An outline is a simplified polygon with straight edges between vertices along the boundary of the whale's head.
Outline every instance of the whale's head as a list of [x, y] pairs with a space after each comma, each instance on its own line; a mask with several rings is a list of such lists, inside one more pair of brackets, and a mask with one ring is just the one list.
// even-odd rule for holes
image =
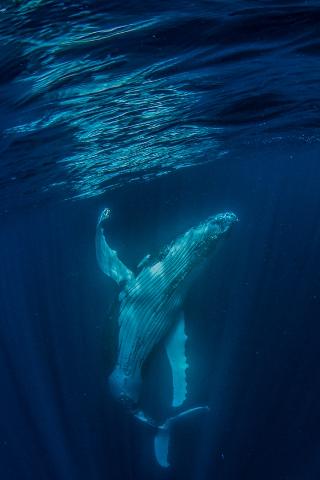
[[204, 266], [208, 265], [217, 246], [222, 238], [226, 236], [232, 227], [238, 220], [236, 215], [230, 211], [212, 216], [197, 226], [192, 228], [182, 235], [165, 251], [165, 255], [163, 259], [163, 265], [157, 264], [153, 266], [153, 273], [162, 277], [162, 282], [165, 286], [165, 292], [172, 292], [179, 289], [179, 293], [181, 297], [185, 296], [191, 284], [195, 277]]
[[197, 226], [192, 228], [183, 235], [170, 247], [167, 258], [167, 263], [176, 265], [172, 283], [177, 286], [185, 284], [188, 289], [188, 285], [183, 280], [189, 278], [191, 282], [193, 277], [192, 273], [197, 274], [200, 268], [208, 264], [207, 261], [210, 260], [222, 238], [226, 236], [232, 227], [238, 220], [236, 215], [230, 211], [212, 216]]
[[206, 257], [210, 255], [221, 238], [224, 238], [229, 232], [232, 227], [238, 220], [237, 216], [231, 212], [225, 212], [210, 217], [199, 225], [188, 232], [187, 231], [186, 238], [190, 248], [194, 249], [198, 257]]
[[141, 381], [140, 373], [135, 375], [128, 375], [122, 370], [120, 366], [116, 366], [109, 378], [109, 384], [110, 390], [114, 398], [124, 405], [127, 410], [133, 410], [138, 402], [140, 393]]
[[237, 216], [231, 212], [224, 212], [226, 213], [221, 213], [208, 218], [208, 219], [204, 224], [206, 231], [209, 236], [214, 235], [218, 237], [222, 236], [227, 233], [230, 229], [238, 220]]

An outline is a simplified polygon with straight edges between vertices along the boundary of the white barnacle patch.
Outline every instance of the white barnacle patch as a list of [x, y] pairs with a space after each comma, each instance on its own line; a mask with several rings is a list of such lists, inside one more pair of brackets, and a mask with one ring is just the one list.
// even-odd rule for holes
[[161, 262], [159, 262], [155, 264], [150, 268], [150, 270], [153, 275], [159, 275], [163, 274], [163, 263]]

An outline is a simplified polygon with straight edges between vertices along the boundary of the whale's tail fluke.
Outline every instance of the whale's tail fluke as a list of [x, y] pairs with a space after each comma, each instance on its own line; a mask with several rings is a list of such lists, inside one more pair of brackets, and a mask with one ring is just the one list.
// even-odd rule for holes
[[160, 466], [166, 468], [170, 466], [168, 459], [169, 446], [170, 442], [171, 428], [173, 424], [179, 421], [184, 417], [193, 415], [209, 411], [209, 406], [201, 406], [199, 407], [195, 407], [184, 411], [174, 416], [167, 419], [164, 424], [158, 427], [158, 431], [155, 437], [154, 442], [155, 456]]
[[184, 411], [174, 416], [169, 418], [161, 425], [157, 426], [154, 420], [147, 416], [141, 411], [136, 411], [134, 416], [139, 420], [149, 425], [157, 430], [154, 441], [154, 446], [155, 456], [157, 461], [161, 467], [166, 468], [170, 466], [168, 459], [169, 446], [170, 442], [171, 429], [173, 424], [179, 421], [184, 417], [209, 411], [209, 406], [201, 406], [199, 407], [195, 407]]

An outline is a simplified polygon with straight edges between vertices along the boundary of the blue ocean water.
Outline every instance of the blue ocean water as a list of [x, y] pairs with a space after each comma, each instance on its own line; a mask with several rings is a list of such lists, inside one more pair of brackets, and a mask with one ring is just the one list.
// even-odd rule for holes
[[[0, 379], [0, 478], [6, 480], [122, 479], [229, 480], [317, 480], [320, 475], [319, 444], [320, 279], [319, 120], [319, 5], [317, 1], [225, 0], [123, 2], [30, 0], [0, 2], [0, 148], [1, 154], [0, 191]], [[146, 253], [153, 253], [207, 216], [227, 209], [236, 212], [240, 220], [217, 258], [193, 286], [185, 306], [190, 394], [187, 405], [209, 404], [210, 414], [175, 427], [170, 450], [171, 469], [162, 471], [153, 458], [151, 430], [133, 420], [111, 397], [106, 380], [115, 362], [118, 332], [114, 312], [118, 289], [97, 267], [94, 240], [96, 219], [104, 206], [111, 207], [110, 242], [132, 270]], [[170, 395], [165, 383], [169, 366], [163, 361], [146, 402], [160, 414]]]

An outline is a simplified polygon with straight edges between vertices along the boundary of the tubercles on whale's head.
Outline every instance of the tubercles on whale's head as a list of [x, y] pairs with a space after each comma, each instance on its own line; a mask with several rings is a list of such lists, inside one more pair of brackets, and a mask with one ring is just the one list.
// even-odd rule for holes
[[208, 224], [213, 227], [217, 234], [221, 235], [229, 230], [233, 224], [239, 221], [236, 215], [232, 212], [224, 212], [226, 213], [221, 213], [209, 218], [208, 220]]
[[196, 238], [206, 241], [215, 240], [221, 237], [223, 237], [238, 220], [237, 216], [231, 212], [224, 212], [210, 217], [204, 222], [194, 229], [195, 237]]
[[215, 247], [216, 244], [219, 239], [224, 237], [228, 233], [231, 228], [238, 220], [237, 216], [231, 212], [224, 212], [210, 217], [204, 222], [194, 229], [191, 238], [193, 242], [198, 243], [198, 255], [204, 257], [208, 257]]
[[116, 366], [109, 378], [109, 384], [111, 392], [114, 398], [123, 404], [127, 409], [133, 409], [137, 403], [139, 399], [141, 380], [140, 373], [133, 376], [126, 375], [120, 367]]

